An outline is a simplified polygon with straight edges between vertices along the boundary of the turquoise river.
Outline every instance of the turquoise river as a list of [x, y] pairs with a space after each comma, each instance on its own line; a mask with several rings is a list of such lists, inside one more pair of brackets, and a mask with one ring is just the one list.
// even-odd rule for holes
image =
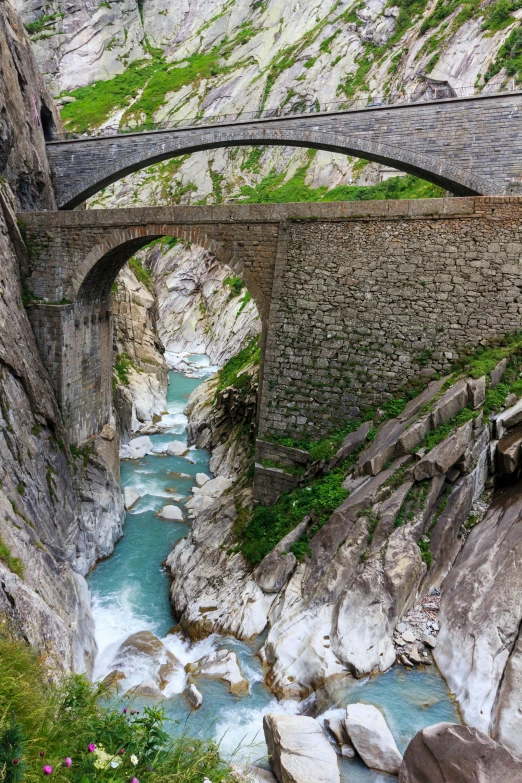
[[[126, 515], [124, 534], [111, 557], [98, 565], [89, 578], [98, 647], [95, 676], [100, 679], [115, 668], [124, 669], [127, 688], [151, 677], [146, 662], [123, 665], [117, 659], [117, 648], [128, 635], [146, 628], [156, 634], [183, 664], [197, 660], [217, 646], [236, 650], [244, 673], [250, 683], [250, 695], [241, 697], [232, 696], [222, 682], [201, 679], [196, 683], [203, 695], [203, 706], [196, 712], [191, 711], [181, 693], [186, 684], [184, 673], [176, 674], [165, 690], [164, 706], [172, 733], [185, 731], [197, 736], [208, 736], [220, 741], [223, 755], [267, 765], [262, 726], [263, 715], [269, 711], [299, 713], [299, 704], [291, 701], [278, 702], [264, 685], [261, 663], [255, 655], [262, 643], [261, 639], [246, 643], [216, 635], [195, 644], [184, 642], [177, 634], [166, 634], [175, 623], [169, 603], [168, 577], [162, 564], [177, 541], [187, 534], [188, 524], [163, 521], [154, 514], [168, 503], [177, 502], [182, 509], [191, 492], [196, 472], [209, 473], [209, 452], [191, 448], [187, 458], [152, 454], [138, 461], [121, 461], [122, 485], [135, 487], [141, 499]], [[350, 702], [362, 701], [376, 705], [383, 711], [400, 750], [404, 750], [412, 736], [424, 726], [442, 721], [459, 721], [458, 713], [444, 682], [434, 666], [412, 671], [396, 666], [385, 674], [354, 682], [351, 678], [337, 685], [328, 702], [323, 697], [321, 709], [338, 710]], [[186, 442], [186, 419], [183, 413], [188, 397], [202, 380], [171, 372], [167, 400], [168, 415], [162, 419], [169, 427], [164, 433], [151, 436], [155, 447], [175, 439]], [[368, 770], [360, 761], [341, 760], [340, 764], [343, 783], [392, 783], [395, 778]], [[201, 357], [194, 357], [195, 364], [201, 363]]]

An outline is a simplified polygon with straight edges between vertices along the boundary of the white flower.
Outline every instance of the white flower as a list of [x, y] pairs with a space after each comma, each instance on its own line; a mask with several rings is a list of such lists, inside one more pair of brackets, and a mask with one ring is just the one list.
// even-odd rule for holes
[[132, 764], [136, 766], [138, 763], [138, 757], [137, 759], [136, 755], [132, 754], [130, 758]]
[[203, 781], [203, 783], [212, 783], [212, 781], [210, 781], [206, 776]]

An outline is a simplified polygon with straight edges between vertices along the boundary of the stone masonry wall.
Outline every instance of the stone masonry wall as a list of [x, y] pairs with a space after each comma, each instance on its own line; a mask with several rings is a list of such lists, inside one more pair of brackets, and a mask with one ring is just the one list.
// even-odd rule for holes
[[[68, 425], [86, 437], [102, 424], [110, 397], [110, 340], [102, 329], [105, 306], [97, 304], [132, 251], [159, 235], [183, 236], [204, 244], [243, 277], [262, 316], [264, 333], [259, 410], [259, 438], [280, 434], [302, 437], [306, 432], [317, 436], [337, 427], [361, 407], [368, 407], [397, 392], [410, 378], [446, 372], [462, 351], [520, 327], [522, 311], [522, 199], [514, 197], [442, 199], [438, 200], [165, 208], [26, 214], [20, 216], [26, 225], [33, 269], [28, 286], [41, 297], [76, 299], [73, 333], [69, 318], [61, 360], [78, 381], [64, 380], [58, 394]], [[48, 341], [55, 339], [48, 335], [38, 341], [45, 361]]]
[[260, 437], [282, 433], [301, 437], [306, 431], [317, 436], [340, 424], [360, 406], [369, 407], [398, 391], [410, 378], [446, 372], [466, 346], [476, 346], [504, 333], [520, 329], [522, 318], [522, 203], [515, 200], [475, 199], [474, 214], [457, 218], [437, 215], [403, 219], [358, 219], [350, 221], [288, 221], [287, 250], [283, 268], [277, 269], [265, 362]]

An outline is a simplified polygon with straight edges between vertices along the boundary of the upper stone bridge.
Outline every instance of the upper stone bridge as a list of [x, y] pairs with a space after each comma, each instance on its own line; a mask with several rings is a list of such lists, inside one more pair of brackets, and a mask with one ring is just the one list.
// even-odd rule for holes
[[408, 380], [445, 373], [463, 351], [520, 328], [522, 323], [522, 199], [514, 197], [471, 197], [420, 200], [258, 205], [233, 205], [28, 213], [19, 215], [31, 261], [31, 273], [25, 285], [36, 296], [28, 311], [42, 357], [48, 368], [71, 440], [79, 442], [99, 431], [111, 416], [112, 340], [111, 285], [122, 266], [138, 249], [160, 236], [173, 236], [202, 245], [241, 276], [257, 304], [263, 325], [261, 390], [259, 404], [259, 433], [262, 438], [271, 435], [316, 436], [341, 425], [361, 407], [379, 404], [386, 395], [397, 393]]
[[53, 172], [58, 204], [61, 209], [72, 209], [103, 188], [134, 171], [172, 157], [209, 149], [246, 145], [285, 145], [327, 150], [385, 164], [415, 175], [439, 185], [456, 195], [499, 195], [519, 192], [522, 169], [522, 91], [497, 94], [344, 110], [335, 112], [278, 117], [213, 125], [48, 142], [47, 151]]

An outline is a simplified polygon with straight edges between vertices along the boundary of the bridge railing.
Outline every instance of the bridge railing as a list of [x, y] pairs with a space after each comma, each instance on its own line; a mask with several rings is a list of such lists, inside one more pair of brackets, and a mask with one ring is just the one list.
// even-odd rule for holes
[[181, 129], [192, 127], [232, 124], [239, 121], [244, 122], [319, 113], [333, 113], [359, 108], [375, 108], [462, 97], [471, 97], [480, 93], [472, 86], [468, 87], [454, 88], [447, 85], [435, 86], [423, 84], [412, 93], [399, 93], [383, 96], [367, 96], [324, 103], [314, 102], [306, 105], [303, 101], [272, 109], [252, 111], [241, 111], [233, 113], [222, 113], [211, 115], [200, 115], [179, 119], [173, 118], [159, 122], [149, 121], [140, 124], [114, 125], [105, 125], [99, 128], [80, 133], [72, 131], [61, 134], [54, 133], [53, 141], [95, 137], [102, 137], [133, 133]]

